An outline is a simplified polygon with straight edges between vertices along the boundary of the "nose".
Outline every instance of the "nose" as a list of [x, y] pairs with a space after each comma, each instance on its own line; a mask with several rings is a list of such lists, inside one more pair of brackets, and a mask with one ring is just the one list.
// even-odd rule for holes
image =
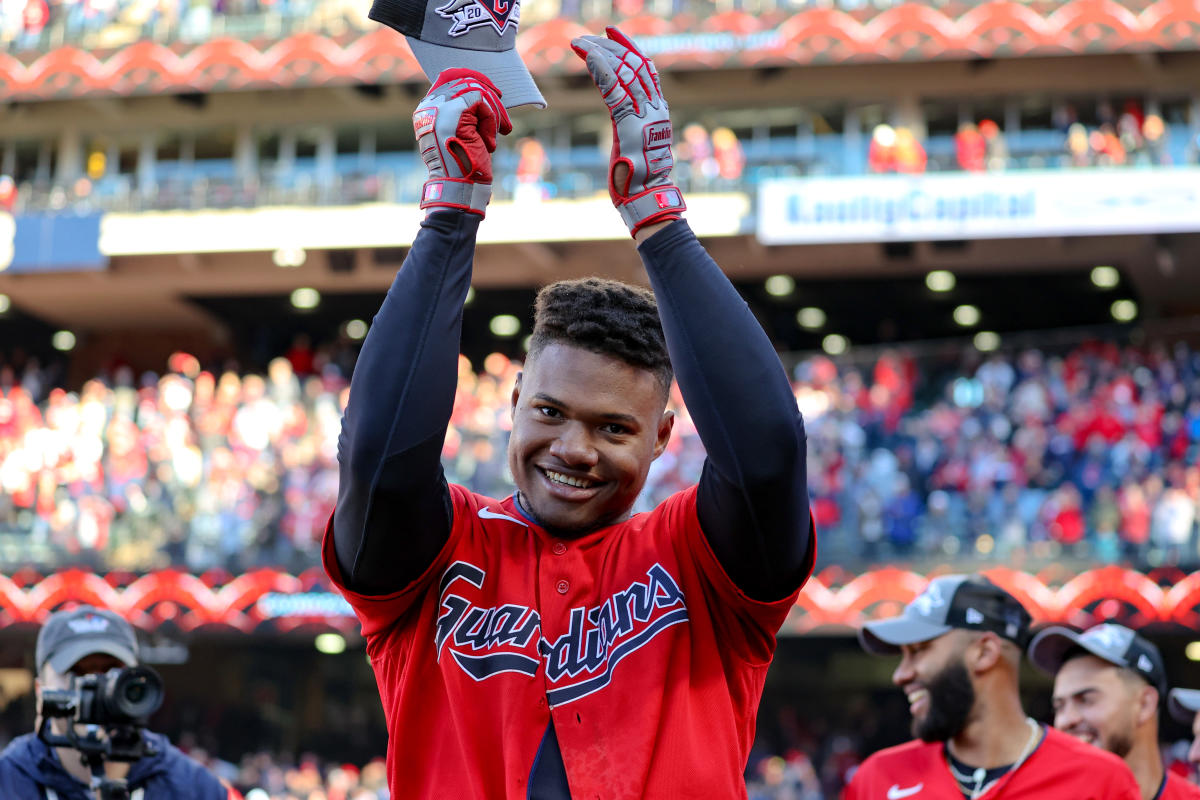
[[593, 445], [587, 426], [579, 422], [573, 421], [562, 426], [549, 448], [551, 455], [563, 462], [564, 465], [585, 469], [589, 469], [597, 463], [598, 457], [597, 451]]
[[909, 655], [902, 653], [900, 661], [893, 673], [892, 678], [892, 682], [898, 687], [903, 688], [915, 679], [915, 672]]
[[1070, 729], [1079, 723], [1079, 715], [1071, 703], [1065, 703], [1060, 709], [1055, 712], [1054, 721], [1054, 725], [1057, 729], [1065, 731]]

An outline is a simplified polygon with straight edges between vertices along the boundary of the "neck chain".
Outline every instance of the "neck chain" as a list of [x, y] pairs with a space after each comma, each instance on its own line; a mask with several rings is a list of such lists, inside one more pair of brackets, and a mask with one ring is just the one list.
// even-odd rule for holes
[[1031, 754], [1039, 739], [1040, 727], [1032, 718], [1026, 717], [1026, 723], [1030, 730], [1030, 735], [1016, 761], [1009, 766], [990, 770], [980, 767], [965, 775], [953, 768], [955, 764], [951, 763], [951, 770], [966, 800], [977, 800], [995, 786], [1003, 776], [1016, 771]]

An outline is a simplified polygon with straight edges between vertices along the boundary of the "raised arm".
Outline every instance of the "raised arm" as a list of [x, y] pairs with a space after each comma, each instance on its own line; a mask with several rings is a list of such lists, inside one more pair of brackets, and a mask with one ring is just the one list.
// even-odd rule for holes
[[490, 195], [492, 175], [489, 154], [494, 151], [496, 132], [507, 133], [512, 129], [494, 86], [483, 76], [462, 69], [444, 72], [414, 113], [415, 133], [430, 175], [423, 192], [422, 207], [430, 211], [372, 324], [355, 368], [338, 447], [340, 483], [332, 530], [338, 566], [347, 589], [374, 596], [397, 591], [412, 582], [430, 565], [449, 535], [453, 511], [439, 456], [454, 403], [463, 305], [470, 283], [477, 229]]
[[705, 535], [727, 573], [746, 594], [760, 600], [780, 599], [795, 590], [807, 575], [815, 554], [806, 481], [806, 439], [802, 420], [785, 373], [768, 338], [739, 295], [678, 214], [685, 208], [679, 190], [669, 182], [672, 161], [670, 117], [654, 66], [619, 30], [608, 28], [608, 38], [586, 36], [572, 42], [604, 96], [613, 119], [614, 133], [610, 194], [637, 241], [656, 296], [671, 359], [682, 392], [708, 454], [697, 495], [698, 512]]

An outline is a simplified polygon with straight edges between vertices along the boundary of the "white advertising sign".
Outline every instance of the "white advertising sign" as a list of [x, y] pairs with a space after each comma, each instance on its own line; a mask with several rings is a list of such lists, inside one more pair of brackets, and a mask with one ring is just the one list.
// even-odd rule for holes
[[1149, 169], [1126, 168], [984, 173], [952, 173], [804, 178], [768, 180], [760, 184], [756, 234], [764, 244], [790, 244], [1100, 235], [1200, 231], [1200, 167]]

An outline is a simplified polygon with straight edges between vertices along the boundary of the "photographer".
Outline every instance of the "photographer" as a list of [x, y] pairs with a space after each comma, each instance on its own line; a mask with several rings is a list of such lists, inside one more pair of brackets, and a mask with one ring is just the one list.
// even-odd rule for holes
[[116, 613], [88, 606], [52, 614], [39, 633], [36, 648], [38, 714], [34, 732], [17, 738], [0, 755], [0, 796], [7, 800], [104, 800], [127, 797], [131, 800], [226, 800], [236, 796], [205, 768], [187, 757], [163, 736], [140, 728], [140, 717], [155, 710], [161, 702], [161, 681], [148, 669], [128, 670], [138, 666], [138, 643], [132, 627]]

